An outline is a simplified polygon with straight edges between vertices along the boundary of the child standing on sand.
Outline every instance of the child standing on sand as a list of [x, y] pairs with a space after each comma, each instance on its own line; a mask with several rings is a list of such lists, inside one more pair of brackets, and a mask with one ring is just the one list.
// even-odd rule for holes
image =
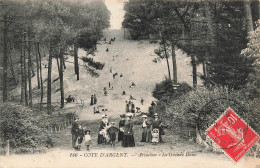
[[91, 143], [90, 130], [85, 130], [85, 134], [84, 138], [85, 142], [86, 150], [89, 151], [89, 146], [90, 148]]

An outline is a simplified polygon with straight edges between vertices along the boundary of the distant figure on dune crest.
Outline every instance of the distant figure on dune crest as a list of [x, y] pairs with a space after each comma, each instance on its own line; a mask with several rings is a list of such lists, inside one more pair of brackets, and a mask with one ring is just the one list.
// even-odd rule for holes
[[104, 88], [104, 93], [105, 97], [107, 95], [107, 91], [105, 86]]
[[69, 96], [69, 97], [65, 99], [67, 103], [70, 103], [75, 101], [75, 98], [70, 95]]
[[131, 94], [130, 96], [130, 100], [136, 100]]
[[143, 97], [142, 99], [141, 97], [141, 101], [140, 101], [143, 106], [144, 101]]
[[97, 98], [95, 94], [94, 94], [93, 98], [94, 100], [94, 104], [98, 103], [97, 102]]
[[100, 113], [99, 107], [97, 107], [96, 112], [96, 113]]
[[142, 110], [138, 107], [136, 107], [136, 113], [140, 113], [141, 111]]
[[90, 105], [92, 106], [94, 103], [94, 97], [95, 96], [91, 95], [91, 100]]
[[131, 108], [131, 112], [134, 113], [135, 113], [135, 107], [134, 103], [132, 103]]
[[129, 108], [130, 104], [126, 101], [126, 109], [125, 111], [126, 113], [130, 112]]
[[151, 105], [153, 108], [156, 104], [155, 105], [154, 101], [152, 101]]
[[132, 88], [136, 86], [136, 85], [133, 81], [132, 84], [128, 87]]
[[118, 74], [119, 73], [114, 73], [113, 75], [113, 79], [115, 79], [115, 78]]

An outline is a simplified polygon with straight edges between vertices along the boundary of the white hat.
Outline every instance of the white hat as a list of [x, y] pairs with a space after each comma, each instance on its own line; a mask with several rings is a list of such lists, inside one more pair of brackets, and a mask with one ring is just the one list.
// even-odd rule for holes
[[106, 118], [107, 116], [108, 115], [104, 114], [103, 113], [102, 118]]
[[126, 117], [132, 117], [134, 115], [132, 113], [128, 113], [127, 112]]
[[142, 118], [147, 118], [147, 115], [142, 115]]
[[158, 116], [158, 113], [155, 113], [154, 116]]

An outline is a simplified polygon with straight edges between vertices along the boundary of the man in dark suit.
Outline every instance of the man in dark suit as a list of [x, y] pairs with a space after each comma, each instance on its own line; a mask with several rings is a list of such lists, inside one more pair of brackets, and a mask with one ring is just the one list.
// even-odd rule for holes
[[150, 128], [151, 124], [147, 119], [147, 116], [146, 115], [142, 115], [143, 122], [142, 125], [142, 130], [143, 128], [142, 134], [142, 138], [140, 142], [150, 142], [151, 140], [151, 132]]
[[71, 131], [72, 137], [72, 147], [75, 148], [76, 148], [76, 143], [78, 135], [79, 125], [78, 126], [79, 120], [79, 118], [75, 118], [75, 120], [72, 125]]
[[159, 129], [159, 142], [163, 142], [162, 139], [162, 130], [163, 132], [162, 122], [159, 118], [157, 113], [155, 113], [154, 116], [154, 120], [152, 122], [152, 126], [151, 130], [155, 129], [155, 128]]

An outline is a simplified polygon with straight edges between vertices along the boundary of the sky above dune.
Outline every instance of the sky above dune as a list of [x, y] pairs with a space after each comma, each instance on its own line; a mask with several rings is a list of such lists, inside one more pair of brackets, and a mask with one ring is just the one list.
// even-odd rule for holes
[[105, 0], [105, 4], [106, 4], [108, 9], [110, 10], [111, 14], [110, 19], [110, 23], [111, 29], [121, 29], [122, 25], [122, 22], [124, 18], [124, 2], [128, 1], [126, 0]]

